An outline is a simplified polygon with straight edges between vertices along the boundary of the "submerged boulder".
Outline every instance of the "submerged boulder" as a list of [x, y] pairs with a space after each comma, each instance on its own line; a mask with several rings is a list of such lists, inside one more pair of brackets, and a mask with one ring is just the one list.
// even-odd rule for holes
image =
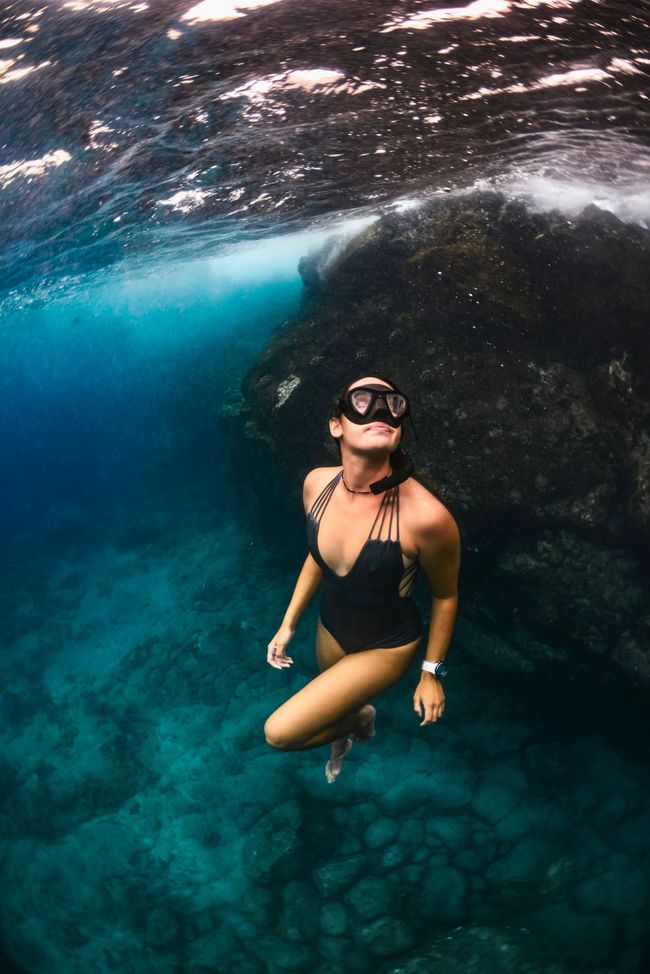
[[244, 380], [238, 422], [243, 439], [264, 463], [282, 467], [297, 486], [311, 466], [339, 463], [325, 415], [332, 394], [362, 371], [387, 373], [411, 395], [418, 442], [407, 427], [404, 442], [414, 459], [417, 473], [458, 520], [463, 546], [460, 591], [463, 603], [455, 635], [488, 664], [548, 678], [550, 666], [564, 680], [592, 678], [650, 687], [650, 606], [647, 589], [650, 543], [650, 371], [648, 367], [648, 308], [650, 304], [650, 232], [590, 205], [574, 220], [555, 212], [538, 214], [496, 192], [433, 198], [416, 210], [385, 216], [343, 247], [335, 242], [300, 263], [305, 289], [301, 313], [275, 333]]
[[[536, 939], [527, 928], [506, 927], [500, 928], [475, 924], [456, 928], [436, 938], [426, 947], [418, 949], [397, 965], [389, 964], [381, 974], [428, 974], [432, 971], [444, 970], [446, 974], [481, 974], [485, 971], [495, 974], [573, 974], [575, 968], [554, 957], [544, 944], [543, 935]], [[593, 974], [615, 974], [612, 967], [592, 967]]]

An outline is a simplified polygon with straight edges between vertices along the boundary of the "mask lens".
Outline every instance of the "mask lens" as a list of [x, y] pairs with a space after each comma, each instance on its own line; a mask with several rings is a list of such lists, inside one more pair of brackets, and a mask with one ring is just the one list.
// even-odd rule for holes
[[359, 390], [353, 390], [350, 394], [350, 401], [355, 411], [362, 415], [366, 414], [372, 402], [372, 394], [366, 390], [361, 389]]
[[407, 407], [407, 400], [403, 395], [396, 393], [388, 393], [386, 399], [389, 409], [393, 417], [397, 418], [403, 416]]

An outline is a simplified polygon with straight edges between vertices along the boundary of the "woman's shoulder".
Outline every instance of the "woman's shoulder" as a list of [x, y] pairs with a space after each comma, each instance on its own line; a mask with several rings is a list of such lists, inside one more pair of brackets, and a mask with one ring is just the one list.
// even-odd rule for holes
[[456, 523], [450, 510], [439, 499], [430, 488], [413, 477], [404, 482], [401, 500], [405, 512], [414, 525], [443, 528], [446, 524], [449, 528]]
[[311, 507], [312, 503], [320, 492], [333, 478], [342, 469], [341, 464], [337, 466], [317, 467], [309, 471], [304, 478], [303, 487], [303, 501], [306, 512]]

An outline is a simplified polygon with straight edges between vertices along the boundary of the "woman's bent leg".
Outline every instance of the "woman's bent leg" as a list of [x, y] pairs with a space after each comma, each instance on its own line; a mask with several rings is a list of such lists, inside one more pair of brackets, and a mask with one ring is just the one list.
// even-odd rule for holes
[[[356, 716], [358, 721], [364, 724], [357, 724], [352, 731], [348, 731], [345, 722], [347, 718], [343, 720], [342, 736], [331, 741], [329, 759], [325, 767], [325, 774], [329, 782], [333, 783], [340, 773], [343, 761], [352, 746], [352, 733], [355, 740], [368, 741], [374, 735], [375, 709], [372, 705], [366, 704], [351, 714], [350, 718]], [[319, 618], [317, 627], [316, 640], [316, 653], [320, 671], [322, 672], [342, 659], [346, 654], [338, 642], [324, 626]], [[308, 748], [311, 742], [306, 740], [305, 744]]]
[[396, 683], [407, 672], [420, 638], [402, 647], [374, 649], [344, 655], [325, 669], [313, 680], [270, 715], [265, 724], [266, 741], [272, 746], [282, 750], [298, 750], [314, 748], [342, 738], [358, 730], [363, 731], [364, 715], [362, 708], [372, 698]]

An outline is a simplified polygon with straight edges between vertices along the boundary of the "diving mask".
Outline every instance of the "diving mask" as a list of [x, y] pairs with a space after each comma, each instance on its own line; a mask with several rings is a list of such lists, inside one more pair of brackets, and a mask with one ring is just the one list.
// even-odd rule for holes
[[351, 422], [362, 425], [372, 422], [384, 422], [394, 428], [398, 428], [409, 413], [409, 402], [407, 397], [396, 389], [391, 389], [379, 384], [368, 384], [348, 390], [338, 403], [341, 411]]

